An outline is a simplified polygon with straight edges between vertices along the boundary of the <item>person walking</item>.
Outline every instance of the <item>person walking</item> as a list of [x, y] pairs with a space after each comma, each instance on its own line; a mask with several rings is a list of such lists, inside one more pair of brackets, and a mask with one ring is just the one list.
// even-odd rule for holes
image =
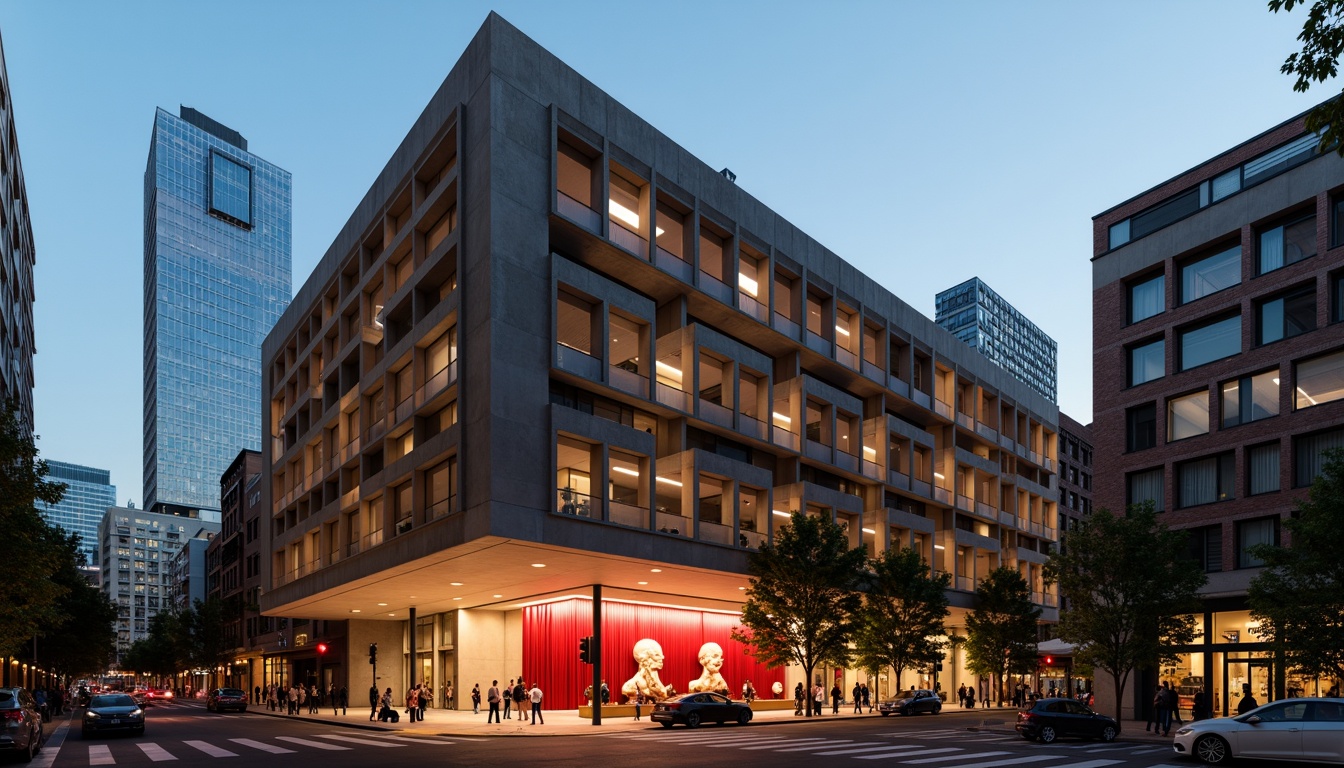
[[511, 713], [512, 695], [512, 690], [515, 683], [514, 679], [510, 679], [507, 685], [503, 690], [502, 694], [503, 712], [504, 719], [512, 719]]
[[423, 723], [425, 712], [432, 698], [432, 685], [427, 681], [420, 686], [419, 707], [419, 720]]
[[1242, 683], [1242, 697], [1237, 706], [1237, 711], [1239, 715], [1244, 714], [1259, 706], [1258, 702], [1253, 695], [1250, 683]]
[[[348, 701], [348, 688], [344, 684], [339, 690], [339, 706], [341, 710], [341, 714], [344, 715], [347, 713]], [[337, 704], [334, 700], [333, 705], [333, 713], [335, 716], [335, 711]]]
[[419, 710], [419, 684], [416, 684], [408, 690], [405, 695], [405, 704], [407, 713], [412, 723], [417, 721]]
[[491, 722], [492, 717], [495, 723], [499, 723], [501, 695], [497, 680], [493, 680], [491, 686], [487, 692], [487, 702], [489, 706], [489, 712], [487, 718], [487, 723]]
[[862, 707], [866, 708], [868, 713], [872, 714], [871, 690], [866, 682], [861, 685]]
[[1194, 695], [1193, 700], [1192, 719], [1198, 721], [1209, 717], [1207, 710], [1208, 697], [1203, 688], [1199, 688]]
[[968, 708], [975, 709], [975, 702], [976, 692], [974, 687], [967, 687], [966, 693], [965, 706]]
[[473, 708], [473, 713], [478, 715], [481, 701], [481, 694], [478, 683], [474, 685], [471, 693], [471, 697]]
[[541, 707], [543, 699], [543, 693], [538, 684], [534, 681], [533, 685], [528, 694], [531, 704], [531, 717], [530, 721], [532, 725], [540, 724], [544, 724], [544, 719], [542, 715]]
[[376, 685], [372, 685], [369, 690], [369, 699], [371, 708], [370, 721], [374, 721], [378, 714], [378, 710], [379, 694]]
[[805, 696], [803, 683], [799, 682], [796, 686], [794, 691], [795, 709], [795, 716], [802, 716], [803, 712], [803, 704]]
[[523, 680], [520, 675], [516, 686], [512, 689], [512, 697], [515, 711], [519, 720], [529, 719], [525, 714], [524, 703], [528, 697], [528, 691]]
[[1171, 687], [1167, 681], [1163, 681], [1162, 686], [1158, 693], [1162, 703], [1161, 711], [1160, 710], [1164, 736], [1169, 735], [1172, 722], [1176, 710], [1178, 706], [1178, 697], [1173, 687]]
[[445, 684], [444, 692], [445, 708], [449, 710], [454, 710], [454, 690], [451, 679]]
[[1155, 692], [1150, 704], [1150, 709], [1145, 726], [1146, 733], [1151, 726], [1153, 733], [1160, 733], [1161, 727], [1161, 721], [1160, 710], [1162, 705], [1160, 689]]
[[635, 708], [635, 721], [640, 721], [641, 717], [642, 706], [644, 702], [644, 696], [642, 692], [637, 692], [634, 702]]
[[852, 690], [853, 706], [853, 714], [862, 714], [862, 697], [861, 699], [862, 690], [860, 684], [856, 682]]

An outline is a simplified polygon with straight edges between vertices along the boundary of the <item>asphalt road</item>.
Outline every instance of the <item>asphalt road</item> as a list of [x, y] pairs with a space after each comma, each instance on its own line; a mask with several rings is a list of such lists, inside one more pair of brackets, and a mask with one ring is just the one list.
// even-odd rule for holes
[[1049, 746], [1026, 742], [1011, 732], [969, 730], [967, 721], [949, 716], [852, 719], [802, 725], [766, 724], [641, 729], [573, 736], [523, 737], [465, 737], [358, 730], [322, 723], [249, 714], [212, 714], [194, 703], [150, 708], [144, 737], [102, 735], [85, 740], [80, 736], [78, 713], [61, 729], [62, 720], [48, 724], [49, 741], [33, 765], [39, 768], [80, 768], [93, 765], [145, 766], [171, 762], [171, 767], [232, 765], [291, 765], [317, 759], [323, 768], [366, 767], [378, 761], [410, 761], [416, 765], [498, 766], [502, 763], [586, 767], [597, 763], [624, 766], [709, 765], [764, 765], [780, 768], [848, 765], [852, 768], [880, 765], [931, 768], [1192, 768], [1195, 763], [1174, 758], [1167, 744], [1121, 740], [1111, 744], [1065, 740]]

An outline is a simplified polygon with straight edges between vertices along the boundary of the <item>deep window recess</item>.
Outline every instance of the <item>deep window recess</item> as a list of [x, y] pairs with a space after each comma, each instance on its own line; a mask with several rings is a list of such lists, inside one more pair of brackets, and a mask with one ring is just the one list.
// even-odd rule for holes
[[1205, 572], [1218, 572], [1222, 570], [1222, 555], [1221, 524], [1187, 530], [1191, 558], [1195, 560]]
[[1175, 441], [1209, 433], [1209, 415], [1210, 407], [1208, 390], [1168, 400], [1167, 424], [1168, 428], [1168, 441]]
[[1241, 280], [1241, 248], [1239, 244], [1220, 252], [1183, 265], [1180, 269], [1181, 283], [1181, 303], [1187, 303], [1237, 285]]
[[212, 151], [210, 156], [211, 160], [210, 187], [210, 204], [211, 212], [216, 213], [231, 221], [250, 228], [252, 223], [251, 212], [251, 168], [231, 159], [222, 154]]
[[1344, 273], [1340, 273], [1332, 276], [1330, 279], [1332, 301], [1333, 305], [1331, 318], [1333, 322], [1337, 322], [1344, 321]]
[[1129, 356], [1129, 386], [1134, 386], [1163, 377], [1165, 365], [1165, 347], [1163, 338], [1146, 344], [1131, 348]]
[[1293, 291], [1265, 301], [1258, 306], [1257, 344], [1266, 344], [1306, 333], [1316, 329], [1316, 315], [1315, 286], [1311, 284]]
[[1294, 487], [1309, 487], [1323, 470], [1326, 459], [1326, 452], [1332, 449], [1344, 449], [1344, 429], [1335, 429], [1294, 438]]
[[1263, 544], [1272, 545], [1278, 544], [1278, 517], [1268, 517], [1254, 520], [1238, 521], [1236, 525], [1238, 568], [1249, 568], [1263, 566], [1264, 562], [1250, 553], [1250, 549], [1255, 546]]
[[1247, 472], [1247, 489], [1249, 496], [1280, 491], [1280, 444], [1276, 442], [1248, 448], [1246, 452]]
[[1344, 397], [1344, 351], [1332, 353], [1309, 360], [1298, 362], [1295, 368], [1295, 408], [1300, 409], [1338, 400]]
[[1333, 198], [1331, 202], [1331, 230], [1330, 247], [1336, 247], [1344, 245], [1344, 194]]
[[1241, 336], [1241, 317], [1237, 315], [1179, 332], [1180, 370], [1187, 370], [1214, 361], [1235, 355], [1240, 352]]
[[1149, 501], [1153, 501], [1156, 512], [1164, 512], [1164, 471], [1161, 467], [1143, 472], [1131, 473], [1128, 478], [1128, 492], [1129, 504], [1142, 504]]
[[1312, 214], [1307, 216], [1297, 218], [1261, 232], [1259, 240], [1258, 274], [1264, 274], [1316, 255], [1316, 216]]
[[1176, 466], [1177, 508], [1182, 508], [1234, 499], [1235, 461], [1232, 452], [1180, 464]]
[[1156, 403], [1148, 403], [1128, 409], [1126, 413], [1127, 425], [1127, 450], [1131, 452], [1156, 447]]
[[1142, 282], [1133, 284], [1129, 287], [1130, 299], [1129, 310], [1130, 314], [1129, 323], [1135, 323], [1163, 312], [1165, 303], [1165, 276], [1160, 274]]
[[1275, 369], [1263, 373], [1226, 382], [1221, 386], [1221, 397], [1222, 427], [1226, 428], [1278, 415], [1279, 411], [1279, 370]]

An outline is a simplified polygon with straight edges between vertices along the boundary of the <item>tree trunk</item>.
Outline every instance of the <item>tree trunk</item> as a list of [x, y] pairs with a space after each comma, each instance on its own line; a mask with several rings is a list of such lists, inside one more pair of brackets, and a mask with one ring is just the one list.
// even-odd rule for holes
[[804, 692], [804, 697], [805, 717], [809, 718], [813, 717], [815, 707], [815, 703], [812, 679], [814, 667], [810, 666], [805, 667]]

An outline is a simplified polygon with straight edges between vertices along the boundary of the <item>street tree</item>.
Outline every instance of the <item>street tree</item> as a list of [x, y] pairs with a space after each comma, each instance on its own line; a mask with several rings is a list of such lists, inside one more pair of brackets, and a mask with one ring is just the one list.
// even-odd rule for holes
[[187, 626], [190, 640], [188, 655], [193, 666], [209, 670], [212, 682], [216, 678], [218, 667], [229, 662], [231, 658], [230, 651], [234, 644], [230, 641], [225, 633], [226, 616], [223, 602], [218, 597], [211, 597], [206, 600], [196, 600], [190, 610], [184, 613], [183, 619]]
[[21, 427], [17, 417], [17, 404], [11, 400], [0, 409], [0, 563], [4, 564], [6, 575], [0, 582], [0, 658], [14, 656], [44, 630], [53, 627], [61, 618], [57, 603], [67, 590], [51, 578], [61, 566], [61, 549], [54, 545], [49, 526], [37, 510], [38, 502], [53, 505], [59, 502], [65, 490], [64, 484], [47, 480], [47, 465], [39, 457], [34, 439]]
[[[1315, 83], [1324, 83], [1336, 76], [1340, 57], [1344, 50], [1344, 0], [1312, 0], [1302, 30], [1296, 38], [1303, 43], [1301, 51], [1290, 54], [1281, 66], [1281, 73], [1296, 76], [1293, 89], [1298, 92], [1307, 92]], [[1305, 123], [1306, 129], [1322, 135], [1321, 147], [1335, 147], [1339, 154], [1344, 157], [1344, 100], [1337, 96], [1315, 107], [1307, 117]], [[1307, 0], [1269, 0], [1268, 7], [1273, 12], [1291, 12], [1295, 7], [1308, 5]]]
[[1118, 718], [1122, 693], [1132, 671], [1176, 662], [1172, 646], [1189, 644], [1196, 637], [1193, 613], [1199, 610], [1198, 590], [1207, 582], [1203, 570], [1190, 558], [1185, 532], [1171, 531], [1159, 521], [1152, 502], [1131, 506], [1124, 516], [1100, 508], [1065, 535], [1058, 550], [1052, 554], [1045, 568], [1046, 581], [1059, 584], [1059, 593], [1068, 606], [1057, 628], [1058, 637], [1077, 646], [1074, 657], [1079, 663], [1107, 673], [1113, 679], [1115, 714]]
[[1344, 678], [1344, 556], [1344, 451], [1330, 450], [1320, 475], [1314, 480], [1307, 499], [1299, 502], [1290, 517], [1283, 521], [1287, 541], [1284, 545], [1262, 544], [1249, 551], [1267, 567], [1250, 583], [1249, 600], [1253, 618], [1260, 622], [1260, 636], [1281, 653], [1287, 667], [1306, 675], [1337, 679]]
[[998, 700], [1002, 703], [1005, 678], [1013, 674], [1025, 674], [1035, 667], [1036, 657], [1037, 623], [1042, 611], [1032, 603], [1029, 587], [1024, 577], [1016, 570], [1006, 565], [990, 572], [975, 590], [975, 606], [966, 619], [967, 638], [964, 645], [968, 669], [973, 673], [993, 678]]
[[742, 611], [742, 625], [734, 629], [732, 637], [748, 646], [752, 656], [771, 666], [794, 664], [803, 668], [807, 681], [811, 681], [814, 669], [822, 665], [847, 666], [851, 655], [849, 645], [853, 637], [855, 617], [862, 603], [858, 590], [867, 556], [861, 548], [851, 549], [839, 524], [794, 510], [788, 525], [776, 531], [773, 545], [764, 545], [748, 556], [748, 571], [752, 579]]
[[947, 642], [944, 622], [949, 614], [946, 591], [951, 577], [947, 573], [933, 574], [916, 549], [889, 549], [869, 563], [872, 575], [868, 578], [855, 637], [855, 647], [858, 663], [863, 669], [878, 670], [891, 667], [895, 674], [895, 685], [899, 690], [902, 672], [907, 669], [928, 669], [942, 659]]
[[56, 612], [54, 623], [40, 630], [38, 644], [38, 658], [45, 667], [65, 676], [93, 675], [107, 669], [115, 639], [116, 609], [100, 589], [89, 584], [82, 570], [87, 561], [79, 546], [80, 536], [49, 525], [47, 532], [48, 544], [59, 552], [59, 566], [50, 579], [64, 591], [55, 604]]

